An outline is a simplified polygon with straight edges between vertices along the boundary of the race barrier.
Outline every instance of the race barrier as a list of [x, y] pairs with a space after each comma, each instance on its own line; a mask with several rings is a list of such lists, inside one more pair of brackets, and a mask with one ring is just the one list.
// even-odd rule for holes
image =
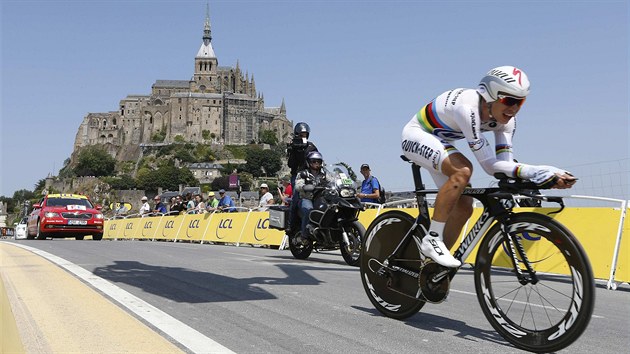
[[[283, 246], [286, 241], [284, 232], [269, 228], [269, 214], [265, 211], [253, 211], [247, 209], [243, 212], [191, 214], [175, 215], [163, 215], [148, 217], [131, 217], [106, 220], [103, 239], [120, 240], [153, 240], [207, 242], [239, 245], [244, 244], [252, 245]], [[624, 202], [621, 208], [566, 208], [560, 213], [549, 215], [571, 230], [587, 253], [596, 279], [608, 279], [608, 288], [615, 289], [618, 282], [630, 282], [630, 242], [627, 237], [630, 223], [625, 217], [628, 205]], [[359, 220], [366, 228], [380, 214], [391, 209], [379, 207], [365, 210], [359, 214]], [[558, 208], [516, 208], [515, 211], [529, 211], [546, 214]], [[537, 238], [523, 240], [526, 248], [536, 247]], [[414, 217], [418, 215], [417, 208], [398, 208]], [[567, 273], [566, 269], [539, 269], [539, 271], [558, 273]], [[482, 212], [481, 208], [475, 208], [471, 220], [476, 220]], [[464, 262], [474, 264], [476, 248]], [[470, 222], [462, 233], [462, 239], [472, 226]], [[507, 258], [497, 262], [510, 262]], [[545, 250], [536, 250], [539, 254]]]

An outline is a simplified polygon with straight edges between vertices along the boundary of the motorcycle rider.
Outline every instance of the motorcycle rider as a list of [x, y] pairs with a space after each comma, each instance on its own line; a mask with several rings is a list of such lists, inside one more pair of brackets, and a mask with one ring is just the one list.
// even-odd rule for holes
[[287, 164], [290, 169], [291, 178], [292, 194], [291, 203], [289, 209], [289, 228], [292, 228], [295, 221], [294, 219], [299, 207], [299, 195], [295, 187], [295, 183], [298, 172], [307, 168], [306, 163], [307, 155], [311, 152], [318, 150], [314, 143], [308, 140], [310, 133], [310, 126], [304, 122], [300, 122], [295, 125], [293, 138], [290, 144], [287, 144], [287, 148], [288, 160]]
[[307, 226], [309, 222], [309, 215], [314, 206], [314, 191], [316, 186], [324, 186], [333, 180], [333, 176], [325, 169], [323, 167], [323, 156], [317, 151], [313, 151], [308, 154], [306, 160], [308, 166], [297, 174], [295, 182], [295, 189], [300, 195], [299, 207], [302, 219], [301, 227], [303, 241], [308, 239]]

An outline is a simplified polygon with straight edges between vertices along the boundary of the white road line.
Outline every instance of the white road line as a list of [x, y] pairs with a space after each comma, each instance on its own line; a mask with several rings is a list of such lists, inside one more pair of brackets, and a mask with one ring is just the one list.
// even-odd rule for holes
[[12, 244], [23, 248], [41, 256], [67, 270], [107, 295], [172, 338], [191, 351], [195, 353], [235, 353], [199, 332], [146, 302], [122, 289], [115, 285], [64, 259], [38, 249], [17, 243]]

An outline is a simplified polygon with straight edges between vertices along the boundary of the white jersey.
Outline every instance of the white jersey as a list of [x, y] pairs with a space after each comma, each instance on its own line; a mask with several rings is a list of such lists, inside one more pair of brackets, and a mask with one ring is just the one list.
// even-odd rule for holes
[[[481, 122], [480, 107], [481, 98], [475, 89], [458, 88], [443, 93], [421, 109], [404, 128], [402, 138], [402, 148], [406, 156], [413, 161], [426, 168], [432, 168], [434, 172], [441, 172], [441, 163], [450, 154], [458, 151], [451, 143], [456, 140], [466, 139], [469, 147], [484, 170], [490, 175], [500, 172], [512, 177], [518, 177], [528, 179], [533, 177], [538, 169], [533, 166], [513, 162], [512, 143], [512, 138], [514, 134], [516, 117], [512, 118], [507, 124], [502, 124], [491, 118], [486, 122]], [[494, 132], [495, 143], [493, 147], [484, 136], [483, 132]]]

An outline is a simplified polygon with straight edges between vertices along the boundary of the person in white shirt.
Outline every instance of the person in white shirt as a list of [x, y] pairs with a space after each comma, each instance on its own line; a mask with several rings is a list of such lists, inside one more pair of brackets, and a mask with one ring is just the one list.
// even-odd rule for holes
[[148, 202], [148, 198], [145, 196], [144, 195], [141, 199], [142, 203], [143, 203], [141, 207], [140, 206], [139, 214], [144, 215], [148, 214], [151, 212], [151, 208]]
[[265, 208], [269, 205], [274, 204], [274, 202], [273, 195], [269, 192], [269, 188], [267, 184], [263, 183], [260, 187], [260, 192], [262, 196], [261, 197], [259, 203], [259, 208]]

